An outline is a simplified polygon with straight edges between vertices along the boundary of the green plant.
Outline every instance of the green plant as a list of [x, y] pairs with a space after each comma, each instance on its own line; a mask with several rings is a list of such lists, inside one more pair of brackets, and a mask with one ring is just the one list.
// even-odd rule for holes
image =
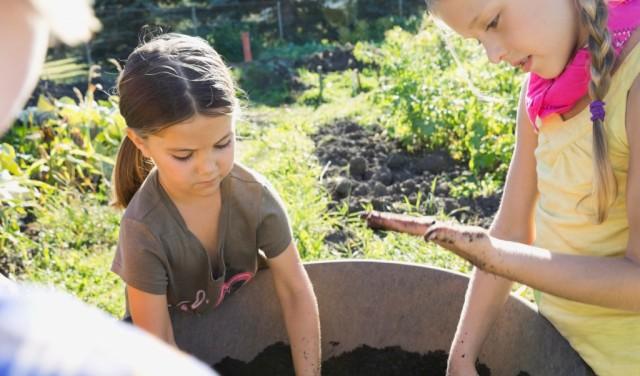
[[490, 171], [503, 178], [506, 173], [514, 142], [513, 128], [515, 121], [515, 111], [521, 78], [512, 70], [490, 65], [479, 46], [474, 46], [438, 27], [427, 17], [420, 33], [413, 34], [398, 27], [388, 30], [384, 43], [380, 46], [364, 43], [357, 44], [354, 53], [359, 60], [368, 63], [376, 63], [379, 68], [380, 83], [372, 97], [372, 104], [381, 107], [383, 114], [381, 120], [391, 135], [401, 140], [409, 149], [426, 148], [447, 150], [455, 159], [468, 161], [470, 169], [477, 175]]
[[85, 191], [100, 192], [105, 198], [108, 191], [110, 177], [114, 162], [113, 158], [124, 134], [125, 122], [118, 113], [115, 100], [95, 102], [92, 96], [95, 87], [91, 87], [85, 96], [79, 95], [77, 101], [67, 97], [52, 101], [41, 96], [36, 107], [29, 108], [23, 111], [17, 124], [5, 138], [0, 159], [1, 167], [10, 172], [13, 176], [42, 182], [52, 186], [73, 187]]

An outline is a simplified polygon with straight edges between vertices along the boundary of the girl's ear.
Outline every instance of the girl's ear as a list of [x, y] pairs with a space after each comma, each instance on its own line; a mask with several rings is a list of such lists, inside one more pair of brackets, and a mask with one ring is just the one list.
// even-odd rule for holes
[[127, 136], [134, 144], [138, 149], [146, 158], [150, 158], [147, 147], [146, 148], [145, 140], [136, 133], [133, 129], [129, 128], [126, 129], [127, 135]]

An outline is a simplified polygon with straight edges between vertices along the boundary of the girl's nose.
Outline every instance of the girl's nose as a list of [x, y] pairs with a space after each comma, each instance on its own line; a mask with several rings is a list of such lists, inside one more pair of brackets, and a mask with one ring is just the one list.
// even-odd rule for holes
[[198, 166], [198, 173], [201, 175], [215, 175], [218, 168], [217, 165], [217, 159], [213, 150], [204, 154], [199, 161]]
[[487, 55], [491, 63], [496, 64], [500, 63], [506, 56], [506, 52], [502, 44], [494, 40], [483, 42], [484, 47]]

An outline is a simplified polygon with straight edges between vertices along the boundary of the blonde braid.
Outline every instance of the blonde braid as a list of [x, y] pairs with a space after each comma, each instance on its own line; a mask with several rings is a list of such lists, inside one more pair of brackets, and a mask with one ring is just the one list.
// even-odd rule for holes
[[[608, 11], [606, 2], [602, 0], [577, 0], [581, 22], [589, 31], [588, 46], [591, 57], [591, 80], [589, 86], [589, 94], [593, 102], [602, 101], [610, 88], [612, 70], [615, 62], [615, 56], [611, 40], [611, 36], [607, 28]], [[609, 156], [607, 142], [604, 127], [604, 116], [592, 116], [593, 126], [593, 164], [594, 168], [593, 193], [596, 199], [597, 223], [602, 223], [607, 217], [609, 208], [617, 194], [617, 184]]]

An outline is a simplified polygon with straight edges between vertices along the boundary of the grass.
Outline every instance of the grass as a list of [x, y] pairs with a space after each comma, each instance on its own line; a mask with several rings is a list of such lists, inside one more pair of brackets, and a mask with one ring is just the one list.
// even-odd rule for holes
[[[398, 234], [387, 234], [384, 238], [365, 227], [364, 222], [354, 215], [348, 215], [346, 209], [327, 213], [326, 206], [331, 197], [320, 184], [322, 167], [313, 154], [314, 146], [310, 137], [318, 128], [333, 121], [348, 118], [365, 125], [374, 123], [378, 114], [370, 107], [366, 92], [353, 96], [350, 85], [344, 83], [350, 72], [327, 74], [326, 101], [316, 108], [305, 105], [305, 98], [312, 96], [317, 88], [312, 86], [298, 100], [302, 103], [276, 108], [261, 106], [250, 109], [244, 122], [239, 127], [243, 140], [240, 147], [243, 161], [268, 176], [281, 194], [287, 205], [301, 253], [305, 260], [348, 258], [361, 258], [421, 263], [468, 273], [471, 265], [449, 252], [425, 244], [421, 239]], [[324, 244], [323, 238], [337, 229], [350, 234], [346, 242], [340, 245]], [[406, 205], [406, 212], [415, 212], [415, 208]], [[312, 81], [311, 74], [304, 79]]]
[[72, 190], [63, 190], [47, 197], [41, 206], [35, 207], [34, 212], [38, 221], [29, 225], [29, 231], [32, 242], [29, 248], [31, 259], [25, 266], [25, 272], [19, 279], [55, 286], [71, 293], [82, 300], [98, 307], [114, 315], [121, 315], [124, 305], [124, 288], [118, 277], [109, 271], [117, 240], [120, 212], [100, 203], [97, 197], [91, 194], [80, 194]]

